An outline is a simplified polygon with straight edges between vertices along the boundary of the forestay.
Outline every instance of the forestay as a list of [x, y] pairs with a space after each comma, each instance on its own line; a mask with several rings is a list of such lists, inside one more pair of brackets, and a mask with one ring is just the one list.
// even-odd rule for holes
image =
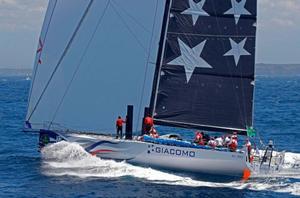
[[[118, 115], [125, 116], [126, 107], [130, 104], [135, 106], [134, 116], [135, 120], [134, 127], [142, 114], [138, 111], [148, 104], [151, 91], [151, 83], [143, 83], [152, 81], [155, 66], [151, 65], [146, 66], [147, 61], [153, 61], [153, 54], [156, 55], [158, 39], [160, 31], [164, 2], [160, 1], [138, 0], [105, 0], [101, 1], [93, 0], [50, 0], [43, 25], [36, 57], [26, 119], [34, 129], [51, 129], [59, 125], [68, 129], [91, 131], [99, 131], [103, 133], [111, 133], [115, 126], [115, 120]], [[149, 50], [151, 54], [147, 60]]]
[[154, 82], [152, 107], [156, 124], [211, 130], [215, 131], [234, 130], [245, 132], [247, 127], [252, 126], [253, 95], [254, 85], [255, 45], [257, 5], [257, 0], [173, 0], [166, 26], [167, 33], [163, 47], [163, 58], [157, 68], [158, 82]]

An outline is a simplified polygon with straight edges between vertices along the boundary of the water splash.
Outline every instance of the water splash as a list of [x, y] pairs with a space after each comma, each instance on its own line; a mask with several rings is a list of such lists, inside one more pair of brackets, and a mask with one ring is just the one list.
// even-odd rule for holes
[[147, 180], [155, 183], [171, 185], [175, 185], [199, 187], [214, 187], [239, 189], [262, 190], [290, 193], [296, 195], [300, 195], [300, 181], [291, 181], [291, 178], [298, 179], [300, 174], [296, 174], [290, 171], [288, 175], [285, 169], [291, 171], [291, 167], [300, 159], [300, 154], [291, 153], [287, 153], [287, 158], [284, 170], [280, 174], [264, 176], [255, 176], [250, 180], [246, 182], [237, 181], [226, 183], [219, 183], [196, 180], [188, 177], [147, 168], [131, 165], [125, 162], [116, 162], [112, 160], [103, 160], [97, 157], [92, 156], [88, 153], [79, 145], [75, 143], [61, 142], [45, 147], [42, 152], [43, 160], [43, 174], [50, 176], [64, 176], [64, 175], [80, 177], [81, 178], [112, 178], [128, 176]]

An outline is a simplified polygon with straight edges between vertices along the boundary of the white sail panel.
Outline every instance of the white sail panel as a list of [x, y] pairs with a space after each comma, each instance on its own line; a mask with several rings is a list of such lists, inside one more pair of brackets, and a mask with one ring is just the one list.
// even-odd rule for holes
[[[151, 34], [157, 3], [158, 7], [152, 43], [150, 63], [155, 59], [164, 5], [162, 1], [130, 0], [125, 2], [120, 0], [109, 1], [93, 1], [75, 36], [74, 32], [86, 10], [90, 1], [82, 0], [75, 3], [67, 1], [58, 1], [55, 9], [42, 52], [42, 63], [37, 66], [35, 79], [33, 85], [27, 117], [33, 128], [48, 128], [50, 123], [53, 128], [57, 124], [70, 129], [89, 131], [112, 132], [117, 115], [125, 116], [127, 104], [134, 105], [134, 128], [139, 129], [138, 123], [143, 113], [139, 111], [149, 104], [149, 98], [154, 70], [154, 64], [146, 67], [147, 53], [152, 34]], [[48, 82], [68, 43], [71, 44], [49, 84]], [[73, 34], [74, 38], [72, 43], [69, 42]], [[143, 90], [144, 81], [146, 82]], [[47, 17], [49, 12], [48, 8]]]
[[26, 119], [29, 119], [36, 104], [57, 63], [57, 62], [63, 51], [71, 35], [83, 12], [87, 5], [87, 1], [76, 1], [76, 3], [70, 3], [70, 1], [61, 1], [53, 0], [49, 2], [40, 38], [39, 39], [39, 44], [34, 65], [33, 81], [30, 94], [28, 111]]

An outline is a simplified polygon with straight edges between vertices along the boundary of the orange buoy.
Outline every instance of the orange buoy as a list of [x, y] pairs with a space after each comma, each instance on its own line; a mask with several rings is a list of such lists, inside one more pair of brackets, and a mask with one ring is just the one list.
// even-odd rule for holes
[[243, 172], [243, 181], [245, 181], [249, 179], [251, 175], [251, 171], [247, 168], [245, 168]]

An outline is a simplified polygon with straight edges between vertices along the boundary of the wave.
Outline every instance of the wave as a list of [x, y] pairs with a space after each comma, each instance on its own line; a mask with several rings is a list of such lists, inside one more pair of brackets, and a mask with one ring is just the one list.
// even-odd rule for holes
[[172, 185], [176, 185], [198, 187], [207, 187], [230, 188], [238, 189], [263, 190], [289, 193], [295, 195], [300, 195], [300, 183], [298, 179], [300, 179], [300, 168], [294, 167], [292, 166], [300, 160], [300, 154], [292, 153], [286, 153], [286, 163], [283, 170], [277, 174], [264, 176], [256, 175], [247, 182], [238, 181], [226, 183], [219, 183], [196, 180], [189, 177], [160, 171], [154, 169], [141, 167], [132, 165], [125, 162], [118, 162], [111, 160], [104, 160], [89, 154], [79, 144], [66, 142], [62, 141], [48, 146], [42, 150], [43, 164], [43, 174], [50, 176], [74, 176], [82, 178], [112, 178], [129, 176], [146, 180], [154, 183]]

